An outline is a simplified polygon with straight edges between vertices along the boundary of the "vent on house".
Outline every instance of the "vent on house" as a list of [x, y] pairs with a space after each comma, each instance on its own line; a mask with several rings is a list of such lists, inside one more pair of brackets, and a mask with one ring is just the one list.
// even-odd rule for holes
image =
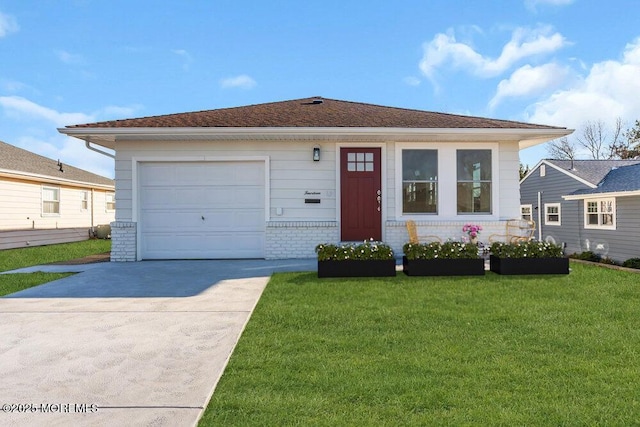
[[312, 104], [316, 105], [318, 104], [322, 104], [323, 102], [323, 100], [321, 99], [313, 99], [311, 103]]

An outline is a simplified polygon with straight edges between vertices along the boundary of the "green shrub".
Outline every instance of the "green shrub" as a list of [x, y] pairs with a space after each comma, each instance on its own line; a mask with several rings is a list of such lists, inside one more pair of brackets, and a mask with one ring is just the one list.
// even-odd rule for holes
[[572, 254], [570, 257], [573, 258], [586, 261], [596, 262], [600, 262], [601, 258], [601, 256], [594, 253], [595, 252], [589, 251], [584, 251], [584, 252]]
[[600, 263], [604, 264], [613, 265], [618, 265], [618, 263], [614, 260], [611, 258], [607, 257], [603, 257], [600, 259]]
[[492, 255], [502, 258], [556, 258], [563, 257], [563, 251], [561, 246], [552, 244], [547, 242], [533, 241], [527, 241], [529, 242], [508, 243], [500, 242], [496, 242], [491, 245], [490, 250]]
[[451, 241], [443, 243], [435, 242], [419, 244], [406, 243], [403, 248], [404, 253], [408, 260], [427, 259], [474, 259], [479, 257], [478, 252], [478, 246], [474, 244], [454, 241]]
[[336, 261], [353, 260], [387, 260], [394, 259], [394, 254], [392, 248], [385, 243], [372, 240], [357, 244], [352, 243], [339, 245], [329, 244], [320, 244], [314, 249], [318, 255], [318, 261], [323, 261], [332, 260]]
[[622, 266], [625, 267], [631, 268], [640, 269], [640, 258], [630, 258], [623, 262]]

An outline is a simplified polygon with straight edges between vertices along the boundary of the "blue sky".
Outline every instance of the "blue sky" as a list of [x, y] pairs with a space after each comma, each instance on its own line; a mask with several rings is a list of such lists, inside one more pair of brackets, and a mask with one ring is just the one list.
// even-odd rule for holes
[[[578, 128], [590, 119], [612, 124], [618, 116], [630, 126], [640, 117], [640, 3], [635, 0], [499, 0], [316, 1], [194, 0], [184, 1], [88, 0], [48, 1], [0, 0], [0, 140], [112, 178], [113, 161], [86, 149], [81, 141], [59, 134], [56, 129], [69, 124], [211, 109], [316, 96], [408, 108], [499, 118]], [[547, 155], [544, 145], [521, 151], [521, 161], [532, 166]]]

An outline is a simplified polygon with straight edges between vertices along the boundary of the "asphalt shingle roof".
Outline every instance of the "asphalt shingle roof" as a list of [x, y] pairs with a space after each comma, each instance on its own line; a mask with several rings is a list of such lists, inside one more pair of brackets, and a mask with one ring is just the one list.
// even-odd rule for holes
[[633, 165], [640, 164], [640, 160], [554, 160], [547, 159], [546, 161], [594, 185], [598, 185], [612, 169]]
[[622, 166], [611, 170], [599, 183], [597, 188], [577, 191], [572, 194], [592, 194], [618, 192], [631, 191], [635, 191], [640, 190], [640, 163], [632, 165]]
[[343, 127], [370, 128], [478, 128], [513, 129], [566, 129], [558, 127], [546, 126], [520, 122], [389, 107], [370, 104], [337, 100], [319, 97], [308, 98], [238, 107], [147, 117], [108, 121], [68, 126], [66, 128], [137, 128], [242, 127], [255, 128], [266, 127], [270, 128], [287, 127], [318, 127], [339, 128]]
[[5, 170], [46, 176], [52, 178], [57, 179], [109, 186], [114, 186], [114, 180], [63, 163], [62, 172], [57, 161], [14, 146], [0, 141], [0, 170]]

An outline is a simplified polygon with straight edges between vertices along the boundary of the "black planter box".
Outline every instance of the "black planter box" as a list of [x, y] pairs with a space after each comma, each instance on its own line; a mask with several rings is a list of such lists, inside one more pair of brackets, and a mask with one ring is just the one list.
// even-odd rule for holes
[[356, 260], [334, 261], [318, 261], [318, 277], [385, 277], [396, 276], [396, 259], [389, 260]]
[[490, 271], [500, 274], [507, 275], [552, 274], [569, 274], [569, 258], [501, 258], [491, 255], [490, 258]]
[[457, 276], [484, 275], [485, 271], [484, 260], [480, 258], [476, 259], [427, 259], [409, 260], [405, 255], [403, 258], [403, 270], [406, 275], [411, 276]]

